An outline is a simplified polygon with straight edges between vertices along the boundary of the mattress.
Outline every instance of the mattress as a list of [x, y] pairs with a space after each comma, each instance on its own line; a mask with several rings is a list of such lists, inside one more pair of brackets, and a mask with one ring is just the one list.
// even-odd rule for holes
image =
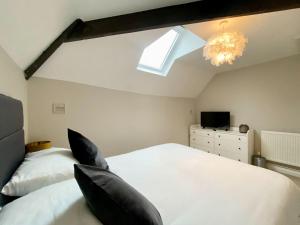
[[[152, 202], [160, 212], [165, 225], [197, 225], [201, 224], [210, 225], [294, 225], [300, 224], [300, 190], [291, 180], [284, 176], [266, 169], [256, 167], [221, 157], [178, 144], [163, 144], [106, 159], [112, 171], [121, 177], [134, 187]], [[44, 225], [48, 224], [55, 225], [69, 224], [102, 225], [92, 214], [88, 208], [75, 180], [70, 180], [39, 189], [38, 194], [32, 193], [21, 198], [5, 206], [0, 215], [0, 225], [14, 225], [20, 222], [17, 217], [23, 213], [26, 219], [22, 221], [22, 225]], [[19, 213], [15, 214], [19, 206]], [[39, 206], [44, 204], [44, 208]]]

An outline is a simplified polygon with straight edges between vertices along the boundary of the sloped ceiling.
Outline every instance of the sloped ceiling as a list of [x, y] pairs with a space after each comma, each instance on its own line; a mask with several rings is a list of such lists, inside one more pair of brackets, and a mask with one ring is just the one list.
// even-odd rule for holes
[[[202, 49], [194, 52], [177, 61], [167, 77], [160, 77], [136, 70], [137, 63], [144, 48], [163, 34], [169, 29], [160, 29], [108, 37], [63, 44], [38, 71], [34, 76], [75, 82], [113, 89], [153, 95], [180, 97], [195, 97], [200, 93], [215, 74], [285, 57], [299, 53], [300, 25], [300, 9], [229, 19], [228, 30], [238, 30], [244, 33], [249, 40], [245, 54], [231, 66], [214, 67], [202, 57]], [[1, 2], [0, 11], [1, 15], [0, 26], [1, 31], [0, 44], [20, 67], [24, 69], [76, 18], [80, 17], [84, 20], [94, 19], [122, 14], [170, 5], [179, 4], [192, 1], [169, 0], [165, 1], [155, 0], [75, 0], [59, 0], [45, 1], [29, 0], [25, 2], [20, 0]], [[219, 31], [219, 21], [209, 22], [189, 25], [185, 27], [205, 39]]]
[[152, 9], [174, 5], [197, 1], [198, 0], [75, 0], [74, 2], [76, 7], [78, 10], [78, 15], [80, 19], [86, 20], [90, 20], [119, 15], [131, 13], [141, 11]]
[[[176, 61], [167, 77], [161, 77], [136, 70], [137, 64], [144, 48], [169, 30], [170, 28], [159, 29], [95, 39], [69, 43], [64, 44], [35, 75], [39, 77], [69, 81], [102, 87], [145, 94], [179, 97], [195, 97], [202, 91], [213, 76], [218, 73], [253, 65], [297, 54], [300, 52], [297, 46], [297, 38], [300, 34], [300, 26], [297, 21], [300, 21], [300, 10], [295, 10], [228, 19], [229, 25], [227, 30], [238, 30], [244, 33], [249, 39], [249, 43], [243, 57], [239, 58], [233, 65], [216, 67], [211, 65], [210, 62], [205, 60], [202, 55], [203, 53], [202, 49], [196, 51]], [[219, 32], [219, 20], [210, 22], [188, 25], [185, 27], [206, 40], [212, 35]]]
[[[299, 43], [300, 33], [300, 9], [292, 9], [294, 10], [283, 11], [271, 13], [228, 19], [228, 24], [225, 29], [229, 31], [240, 31], [249, 39], [243, 56], [237, 59], [233, 65], [224, 65], [219, 67], [215, 67], [217, 73], [233, 70], [261, 63], [283, 58], [300, 53]], [[210, 22], [194, 24], [187, 26], [191, 31], [207, 40], [211, 36], [219, 32], [220, 30], [220, 20]], [[203, 53], [198, 51], [183, 59], [193, 64], [199, 63], [199, 58]]]
[[2, 47], [15, 62], [23, 69], [24, 69], [34, 61], [41, 53], [66, 27], [76, 19], [75, 8], [71, 0], [53, 0], [49, 1], [29, 0], [9, 0], [7, 1], [0, 1], [0, 28], [1, 32], [0, 39], [0, 44]]
[[45, 0], [41, 1], [37, 0], [7, 0], [5, 1], [0, 1], [0, 27], [1, 31], [0, 40], [0, 44], [17, 64], [23, 69], [30, 65], [52, 42], [59, 34], [77, 18], [84, 20], [96, 19], [118, 15], [172, 5], [181, 4], [196, 1], [194, 0], [109, 0]]
[[179, 62], [174, 64], [167, 77], [164, 77], [143, 72], [136, 69], [140, 57], [145, 46], [166, 32], [167, 28], [154, 31], [148, 31], [108, 37], [70, 43], [66, 43], [56, 51], [54, 55], [37, 72], [34, 76], [46, 78], [69, 81], [107, 88], [144, 94], [178, 97], [195, 97], [206, 84], [212, 78], [213, 74], [203, 68]]

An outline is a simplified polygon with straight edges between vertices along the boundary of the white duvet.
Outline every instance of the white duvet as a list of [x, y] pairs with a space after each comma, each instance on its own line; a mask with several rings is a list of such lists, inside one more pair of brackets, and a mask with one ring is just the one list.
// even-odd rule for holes
[[[286, 177], [274, 172], [234, 161], [177, 144], [165, 144], [118, 156], [107, 158], [111, 170], [120, 176], [144, 195], [155, 205], [160, 212], [165, 225], [300, 225], [300, 191], [294, 183]], [[71, 179], [41, 189], [25, 196], [5, 206], [0, 213], [0, 225], [102, 225], [90, 212], [75, 180]]]

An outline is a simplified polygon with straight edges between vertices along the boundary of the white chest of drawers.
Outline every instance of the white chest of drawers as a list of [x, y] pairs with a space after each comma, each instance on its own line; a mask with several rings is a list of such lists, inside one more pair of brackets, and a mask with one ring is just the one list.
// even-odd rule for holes
[[215, 131], [211, 129], [203, 129], [198, 125], [192, 125], [190, 129], [190, 146], [194, 148], [202, 150], [207, 152], [239, 161], [246, 163], [251, 163], [251, 158], [253, 154], [254, 148], [254, 141], [253, 130], [249, 130], [247, 134], [239, 133], [237, 128], [233, 128], [229, 131], [217, 130]]

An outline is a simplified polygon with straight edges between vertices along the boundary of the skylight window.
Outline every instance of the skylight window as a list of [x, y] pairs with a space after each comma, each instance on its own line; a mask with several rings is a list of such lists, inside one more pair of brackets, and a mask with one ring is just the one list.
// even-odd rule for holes
[[145, 49], [141, 58], [139, 64], [140, 65], [158, 70], [161, 70], [167, 59], [167, 58], [171, 51], [179, 35], [175, 30], [170, 30], [170, 31], [154, 42], [146, 48]]
[[142, 56], [139, 62], [138, 69], [147, 72], [151, 72], [160, 75], [164, 75], [164, 64], [165, 66], [168, 60], [168, 56], [171, 54], [173, 47], [174, 47], [177, 40], [178, 40], [179, 34], [176, 30], [172, 29], [164, 35], [150, 45], [144, 49]]
[[167, 76], [168, 73], [176, 59], [193, 51], [202, 47], [206, 42], [194, 34], [182, 27], [178, 26], [172, 29], [161, 37], [145, 48], [140, 59], [137, 69], [146, 72], [163, 76]]

